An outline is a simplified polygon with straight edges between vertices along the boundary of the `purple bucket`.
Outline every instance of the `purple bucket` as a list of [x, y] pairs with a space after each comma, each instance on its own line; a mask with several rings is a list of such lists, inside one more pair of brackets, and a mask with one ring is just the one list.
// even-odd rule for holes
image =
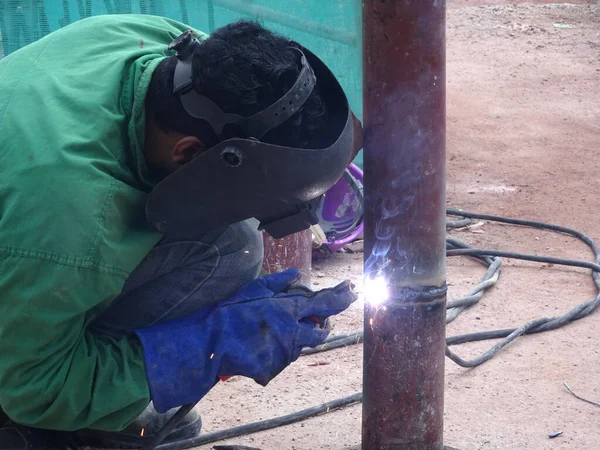
[[327, 238], [322, 247], [314, 252], [314, 256], [323, 256], [323, 253], [338, 251], [359, 237], [363, 230], [363, 210], [364, 206], [363, 191], [363, 172], [356, 164], [351, 164], [338, 182], [327, 191], [318, 211], [319, 224]]

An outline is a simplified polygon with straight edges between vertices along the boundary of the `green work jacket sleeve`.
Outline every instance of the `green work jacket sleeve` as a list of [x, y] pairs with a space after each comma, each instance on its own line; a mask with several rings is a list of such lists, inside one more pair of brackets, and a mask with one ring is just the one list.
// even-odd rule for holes
[[115, 285], [123, 283], [120, 276], [101, 266], [75, 267], [65, 258], [47, 260], [48, 255], [32, 253], [26, 256], [16, 255], [0, 257], [0, 285], [2, 289], [2, 301], [0, 305], [0, 319], [2, 323], [2, 335], [0, 341], [0, 404], [7, 414], [19, 423], [36, 427], [67, 430], [74, 430], [87, 427], [106, 430], [118, 430], [124, 428], [148, 405], [150, 398], [140, 343], [134, 337], [117, 340], [92, 335], [86, 328], [91, 309], [89, 290], [93, 290], [99, 306], [113, 295]]

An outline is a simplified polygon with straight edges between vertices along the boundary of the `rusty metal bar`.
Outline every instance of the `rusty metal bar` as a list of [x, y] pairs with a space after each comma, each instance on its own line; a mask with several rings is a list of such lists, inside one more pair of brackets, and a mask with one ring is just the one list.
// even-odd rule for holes
[[365, 176], [365, 321], [362, 450], [442, 450], [446, 286], [445, 277], [445, 0], [396, 1], [392, 0], [363, 0], [363, 102], [365, 130], [364, 170]]

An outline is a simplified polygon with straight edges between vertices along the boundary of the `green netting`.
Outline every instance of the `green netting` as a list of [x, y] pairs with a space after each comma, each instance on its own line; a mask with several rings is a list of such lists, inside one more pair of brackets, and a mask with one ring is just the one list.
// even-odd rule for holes
[[[90, 16], [109, 14], [136, 13], [161, 15], [186, 23], [199, 30], [210, 32], [216, 28], [240, 18], [257, 19], [267, 27], [301, 42], [320, 56], [332, 69], [346, 91], [353, 110], [362, 119], [361, 65], [360, 44], [360, 0], [0, 0], [0, 58], [32, 42], [61, 27]], [[355, 161], [362, 167], [362, 154]]]

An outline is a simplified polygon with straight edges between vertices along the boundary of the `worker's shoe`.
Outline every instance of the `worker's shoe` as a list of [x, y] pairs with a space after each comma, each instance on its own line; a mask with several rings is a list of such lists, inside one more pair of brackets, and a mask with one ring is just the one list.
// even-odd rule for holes
[[[0, 450], [77, 450], [91, 446], [98, 448], [139, 448], [149, 439], [156, 436], [177, 409], [173, 409], [165, 414], [158, 414], [150, 403], [148, 408], [131, 424], [124, 430], [120, 432], [108, 432], [93, 430], [84, 430], [77, 432], [63, 432], [33, 428], [16, 424], [8, 419], [0, 424]], [[175, 426], [173, 430], [162, 442], [172, 442], [198, 436], [201, 430], [201, 417], [196, 411], [192, 410]]]
[[[119, 432], [109, 432], [93, 430], [84, 430], [77, 432], [77, 436], [85, 440], [90, 446], [109, 448], [138, 448], [148, 440], [156, 436], [177, 410], [177, 407], [164, 414], [158, 413], [151, 403], [142, 414], [124, 430]], [[173, 442], [184, 439], [194, 438], [200, 434], [202, 424], [200, 415], [193, 409], [180, 421], [161, 443]]]
[[34, 428], [19, 425], [9, 420], [4, 423], [0, 428], [0, 450], [79, 450], [84, 443], [79, 441], [77, 437], [72, 433], [61, 432]]

